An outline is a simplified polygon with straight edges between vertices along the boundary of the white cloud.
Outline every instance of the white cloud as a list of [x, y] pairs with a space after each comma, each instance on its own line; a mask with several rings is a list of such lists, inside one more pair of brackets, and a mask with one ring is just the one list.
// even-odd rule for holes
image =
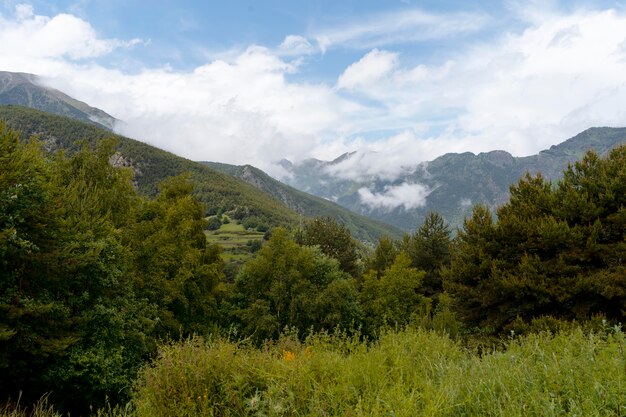
[[25, 4], [20, 4], [15, 7], [15, 19], [6, 19], [0, 15], [0, 55], [6, 58], [11, 57], [48, 58], [59, 58], [63, 57], [75, 60], [102, 56], [120, 47], [129, 47], [141, 42], [140, 40], [122, 41], [115, 39], [99, 39], [93, 27], [87, 22], [75, 16], [68, 14], [59, 14], [51, 18], [44, 16], [35, 15], [33, 6]]
[[298, 35], [289, 35], [284, 38], [283, 42], [279, 45], [279, 53], [286, 55], [306, 55], [311, 54], [317, 52], [317, 48], [314, 47], [305, 37]]
[[[510, 32], [473, 45], [460, 52], [441, 53], [440, 58], [408, 66], [404, 60], [407, 53], [399, 54], [390, 47], [396, 41], [437, 39], [467, 33], [487, 24], [482, 15], [434, 15], [423, 12], [410, 13], [405, 17], [388, 13], [342, 29], [317, 31], [314, 38], [328, 47], [370, 45], [361, 57], [338, 74], [336, 85], [296, 81], [288, 77], [306, 64], [289, 61], [289, 57], [311, 53], [315, 43], [299, 35], [288, 35], [276, 50], [254, 45], [235, 50], [220, 58], [212, 57], [206, 64], [185, 72], [164, 68], [147, 68], [131, 74], [96, 64], [94, 59], [138, 42], [102, 38], [88, 22], [73, 15], [39, 16], [28, 6], [19, 6], [12, 17], [0, 17], [0, 51], [2, 70], [30, 72], [44, 76], [48, 83], [125, 121], [120, 132], [192, 159], [254, 164], [271, 172], [271, 161], [312, 157], [330, 160], [347, 151], [360, 150], [356, 155], [330, 168], [333, 174], [346, 178], [396, 178], [418, 163], [448, 152], [481, 151], [504, 149], [516, 155], [530, 154], [546, 148], [589, 127], [600, 125], [626, 125], [626, 15], [615, 11], [583, 11], [566, 14], [531, 12], [521, 14], [529, 19], [523, 32]], [[397, 192], [391, 188], [383, 193], [363, 194], [381, 207]]]
[[[357, 97], [366, 96], [370, 103], [368, 117], [358, 126], [363, 133], [385, 127], [403, 132], [366, 145], [370, 149], [380, 150], [380, 162], [369, 162], [387, 176], [386, 161], [409, 165], [451, 151], [481, 152], [496, 149], [503, 149], [519, 156], [535, 153], [593, 126], [626, 126], [626, 64], [624, 49], [626, 34], [626, 16], [613, 10], [577, 12], [568, 15], [540, 14], [536, 11], [527, 15], [535, 18], [522, 33], [507, 33], [494, 42], [477, 44], [463, 51], [448, 56], [447, 61], [434, 65], [403, 66], [400, 57], [370, 82], [353, 82], [351, 92]], [[338, 88], [347, 84], [340, 76]], [[364, 58], [352, 65], [357, 68]], [[364, 144], [357, 140], [354, 146]]]
[[361, 59], [355, 63], [351, 64], [339, 77], [337, 84], [338, 88], [353, 89], [362, 86], [368, 86], [378, 81], [393, 70], [397, 64], [398, 54], [385, 51], [381, 51], [374, 49], [367, 54]]
[[360, 201], [372, 209], [380, 209], [390, 211], [399, 207], [403, 207], [406, 210], [424, 206], [427, 197], [431, 190], [427, 187], [423, 185], [414, 183], [401, 183], [403, 184], [386, 186], [382, 193], [375, 193], [364, 187], [358, 190]]
[[474, 13], [455, 13], [441, 14], [431, 13], [414, 8], [373, 15], [354, 22], [343, 22], [336, 27], [324, 28], [313, 31], [312, 37], [316, 39], [321, 50], [325, 51], [330, 48], [340, 46], [362, 49], [378, 47], [393, 44], [425, 41], [448, 38], [457, 35], [475, 32], [481, 29], [487, 24], [488, 20], [485, 15]]

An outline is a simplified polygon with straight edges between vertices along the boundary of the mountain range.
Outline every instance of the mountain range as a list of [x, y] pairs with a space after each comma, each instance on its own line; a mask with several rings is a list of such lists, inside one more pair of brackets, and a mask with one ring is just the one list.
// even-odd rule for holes
[[362, 156], [357, 152], [345, 154], [332, 161], [322, 161], [315, 159], [308, 159], [296, 164], [283, 160], [279, 163], [289, 174], [282, 179], [293, 187], [335, 202], [350, 210], [408, 231], [419, 226], [428, 212], [435, 211], [441, 214], [452, 227], [461, 226], [465, 217], [471, 213], [472, 206], [479, 203], [494, 209], [508, 200], [510, 185], [514, 184], [527, 172], [533, 174], [540, 172], [545, 178], [557, 180], [567, 165], [579, 159], [589, 150], [594, 150], [600, 154], [605, 154], [614, 147], [626, 142], [626, 128], [589, 128], [578, 135], [535, 155], [523, 157], [515, 157], [504, 151], [497, 151], [475, 154], [468, 152], [459, 154], [449, 153], [428, 162], [422, 162], [392, 180], [371, 176], [360, 179], [342, 178], [342, 165], [354, 164]]

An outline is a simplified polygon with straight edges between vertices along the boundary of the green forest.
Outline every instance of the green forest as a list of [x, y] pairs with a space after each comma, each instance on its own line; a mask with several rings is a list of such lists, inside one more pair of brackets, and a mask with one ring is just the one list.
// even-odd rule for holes
[[379, 416], [533, 416], [626, 416], [626, 339], [621, 326], [626, 316], [626, 144], [602, 157], [592, 152], [566, 169], [561, 180], [550, 182], [539, 174], [523, 176], [510, 190], [510, 201], [493, 212], [477, 205], [458, 231], [452, 231], [440, 214], [432, 213], [403, 238], [383, 237], [372, 248], [356, 240], [346, 226], [326, 216], [269, 228], [262, 224], [263, 236], [247, 258], [234, 269], [220, 246], [207, 240], [208, 231], [238, 220], [236, 210], [226, 212], [198, 199], [192, 173], [163, 178], [152, 193], [135, 186], [131, 169], [113, 167], [109, 162], [118, 147], [115, 138], [81, 143], [71, 151], [48, 151], [36, 137], [28, 138], [0, 123], [0, 405], [0, 416]]

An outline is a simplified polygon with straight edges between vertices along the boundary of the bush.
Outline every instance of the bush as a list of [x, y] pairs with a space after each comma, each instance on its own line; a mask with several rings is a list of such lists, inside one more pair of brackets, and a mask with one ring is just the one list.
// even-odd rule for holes
[[212, 231], [217, 230], [221, 227], [222, 223], [218, 216], [212, 216], [214, 217], [210, 217], [207, 221], [206, 230], [210, 230]]
[[626, 359], [624, 334], [618, 326], [599, 333], [586, 333], [577, 328], [555, 334], [543, 333], [508, 340], [504, 351], [487, 352], [481, 356], [471, 353], [446, 336], [413, 328], [383, 332], [377, 342], [367, 343], [341, 332], [313, 334], [302, 343], [292, 334], [285, 334], [276, 342], [257, 349], [245, 343], [238, 343], [222, 339], [205, 340], [194, 338], [182, 343], [165, 346], [154, 366], [144, 368], [136, 388], [134, 400], [138, 416], [171, 416], [279, 415], [374, 416], [391, 415], [466, 416], [623, 415], [626, 411]]

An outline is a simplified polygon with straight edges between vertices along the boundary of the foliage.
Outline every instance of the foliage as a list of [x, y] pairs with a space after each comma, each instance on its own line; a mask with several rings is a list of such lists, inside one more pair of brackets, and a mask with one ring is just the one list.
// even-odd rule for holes
[[207, 416], [246, 415], [403, 416], [508, 416], [623, 415], [626, 410], [626, 361], [624, 333], [618, 328], [608, 329], [600, 333], [585, 333], [576, 328], [556, 334], [543, 333], [509, 340], [503, 350], [484, 353], [480, 356], [469, 352], [445, 336], [417, 329], [384, 332], [378, 340], [369, 344], [344, 333], [322, 333], [311, 336], [303, 343], [288, 335], [262, 349], [221, 339], [202, 340], [197, 338], [164, 347], [154, 366], [143, 368], [134, 397], [137, 416]]
[[384, 271], [392, 265], [398, 253], [396, 246], [393, 240], [386, 236], [380, 238], [374, 251], [368, 259], [366, 265], [368, 270], [372, 270], [376, 272], [376, 276], [379, 280]]
[[537, 317], [549, 315], [557, 318], [585, 320], [600, 312], [612, 320], [623, 321], [626, 306], [626, 145], [612, 151], [605, 159], [590, 152], [579, 162], [567, 169], [562, 180], [553, 186], [540, 175], [523, 177], [511, 190], [511, 200], [497, 211], [498, 220], [494, 221], [486, 207], [476, 207], [471, 218], [467, 219], [458, 237], [458, 247], [454, 254], [450, 268], [445, 271], [445, 286], [454, 298], [461, 318], [470, 326], [475, 326], [487, 332], [506, 331], [507, 327], [518, 318], [527, 322]]
[[156, 351], [156, 336], [196, 332], [205, 334], [215, 321], [213, 289], [220, 276], [221, 263], [216, 252], [206, 246], [202, 206], [191, 196], [192, 185], [182, 178], [175, 178], [165, 183], [157, 200], [149, 201], [138, 195], [132, 185], [130, 172], [112, 167], [109, 162], [115, 143], [104, 140], [93, 151], [85, 145], [68, 157], [61, 153], [45, 157], [38, 141], [22, 142], [17, 134], [0, 126], [0, 341], [0, 387], [3, 396], [16, 396], [19, 390], [24, 390], [26, 402], [53, 390], [52, 398], [59, 407], [79, 413], [91, 406], [102, 406], [107, 397], [114, 403], [127, 400], [130, 385], [140, 365]]
[[324, 329], [331, 329], [337, 326], [348, 328], [360, 319], [360, 311], [354, 280], [340, 269], [337, 261], [325, 255], [317, 248], [300, 246], [290, 238], [285, 229], [275, 229], [269, 241], [258, 253], [258, 257], [248, 262], [237, 278], [235, 285], [237, 308], [234, 313], [241, 323], [244, 334], [253, 336], [259, 340], [277, 337], [283, 328], [295, 328], [302, 334], [311, 329], [317, 331]]
[[363, 286], [360, 294], [366, 323], [366, 328], [373, 333], [385, 324], [389, 324], [393, 326], [402, 326], [407, 324], [419, 314], [428, 306], [429, 301], [418, 292], [425, 274], [410, 266], [410, 258], [402, 251], [395, 259], [392, 265], [386, 269], [379, 278], [374, 270], [370, 270], [363, 278]]
[[421, 292], [425, 295], [431, 297], [435, 296], [442, 292], [442, 284], [440, 272], [441, 268], [449, 265], [451, 257], [450, 253], [451, 241], [449, 228], [440, 214], [431, 211], [426, 217], [424, 221], [414, 234], [405, 236], [399, 247], [410, 256], [412, 266], [426, 273], [422, 285]]
[[339, 261], [341, 269], [354, 277], [358, 275], [359, 269], [357, 250], [357, 245], [351, 235], [349, 230], [332, 218], [327, 217], [325, 218], [316, 218], [308, 222], [297, 236], [296, 239], [299, 244], [310, 246], [318, 246], [323, 253]]
[[138, 219], [129, 229], [126, 241], [132, 253], [132, 271], [137, 280], [136, 289], [138, 296], [159, 307], [157, 333], [162, 336], [173, 335], [206, 334], [217, 321], [217, 302], [214, 296], [214, 290], [222, 277], [221, 264], [211, 248], [207, 246], [204, 232], [205, 224], [202, 205], [192, 196], [193, 185], [186, 177], [173, 177], [161, 183], [161, 191], [155, 200], [145, 202], [139, 210]]

